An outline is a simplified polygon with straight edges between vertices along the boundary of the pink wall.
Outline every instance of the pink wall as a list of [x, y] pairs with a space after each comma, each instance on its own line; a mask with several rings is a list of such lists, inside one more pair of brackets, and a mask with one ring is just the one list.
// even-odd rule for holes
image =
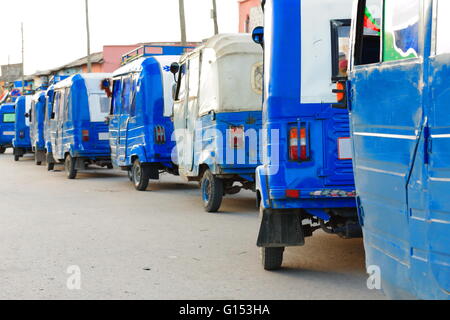
[[[240, 0], [239, 3], [239, 32], [243, 33], [247, 31], [246, 28], [246, 22], [248, 18], [250, 13], [250, 9], [254, 7], [261, 6], [261, 0]], [[247, 30], [250, 31], [251, 33], [251, 30]]]
[[125, 46], [117, 45], [116, 46], [112, 45], [104, 46], [103, 52], [104, 56], [104, 61], [103, 68], [102, 72], [111, 73], [118, 69], [121, 65], [121, 59], [123, 55], [137, 48], [142, 45], [137, 44], [135, 45], [129, 45]]

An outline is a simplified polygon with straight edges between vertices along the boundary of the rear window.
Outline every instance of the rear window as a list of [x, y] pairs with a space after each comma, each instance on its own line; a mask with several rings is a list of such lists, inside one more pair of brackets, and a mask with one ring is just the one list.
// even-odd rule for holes
[[105, 121], [105, 118], [109, 115], [110, 109], [110, 99], [104, 94], [90, 94], [89, 96], [89, 100], [90, 120], [93, 122], [100, 122]]
[[3, 122], [6, 123], [15, 123], [15, 113], [5, 113], [7, 114], [3, 114]]

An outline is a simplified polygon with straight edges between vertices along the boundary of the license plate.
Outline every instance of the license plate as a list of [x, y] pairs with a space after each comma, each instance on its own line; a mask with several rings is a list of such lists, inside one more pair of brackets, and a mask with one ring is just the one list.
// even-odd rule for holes
[[352, 139], [350, 138], [341, 138], [339, 139], [338, 140], [338, 154], [339, 160], [352, 160], [353, 158], [352, 143]]
[[4, 135], [12, 136], [15, 135], [15, 132], [3, 132], [3, 136]]
[[105, 133], [99, 133], [99, 140], [109, 140], [109, 133], [107, 132]]

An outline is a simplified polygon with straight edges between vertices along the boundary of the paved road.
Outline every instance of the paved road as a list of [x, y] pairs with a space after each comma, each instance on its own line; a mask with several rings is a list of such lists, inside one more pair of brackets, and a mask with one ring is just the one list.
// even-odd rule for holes
[[[179, 178], [165, 175], [160, 182], [153, 183], [148, 192], [140, 193], [133, 190], [124, 173], [118, 171], [96, 170], [81, 174], [76, 181], [67, 181], [63, 172], [48, 173], [44, 167], [36, 167], [30, 157], [15, 163], [10, 154], [0, 155], [0, 197], [2, 205], [0, 211], [0, 299], [384, 299], [380, 293], [366, 289], [366, 276], [364, 270], [364, 252], [361, 240], [344, 240], [321, 233], [308, 240], [306, 247], [287, 249], [284, 270], [271, 273], [263, 271], [258, 262], [255, 242], [258, 226], [258, 220], [252, 193], [245, 193], [225, 199], [221, 214], [207, 214], [202, 211], [197, 185], [184, 183]], [[81, 271], [81, 290], [67, 290], [68, 266], [78, 266]]]

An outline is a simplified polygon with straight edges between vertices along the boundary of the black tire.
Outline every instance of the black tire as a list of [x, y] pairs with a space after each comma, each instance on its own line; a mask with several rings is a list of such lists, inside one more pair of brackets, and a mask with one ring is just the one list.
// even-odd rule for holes
[[223, 180], [218, 178], [214, 176], [210, 170], [207, 170], [204, 174], [201, 183], [201, 188], [202, 198], [204, 206], [206, 212], [210, 213], [214, 213], [218, 212], [221, 206], [224, 194], [224, 185]]
[[37, 156], [38, 157], [36, 153], [35, 155], [35, 163], [37, 166], [41, 166], [42, 165], [42, 161], [38, 161], [37, 158], [38, 160]]
[[68, 179], [72, 180], [76, 178], [77, 174], [76, 165], [76, 160], [77, 159], [73, 158], [70, 154], [66, 156], [66, 157], [64, 165], [65, 167], [65, 171]]
[[14, 161], [17, 162], [20, 160], [20, 156], [18, 155], [14, 155]]
[[107, 167], [107, 169], [111, 170], [114, 169], [113, 165], [112, 164], [108, 164]]
[[283, 257], [285, 249], [284, 247], [276, 247], [274, 248], [260, 248], [260, 254], [261, 262], [265, 270], [269, 271], [273, 271], [278, 270], [282, 267]]
[[2, 146], [0, 146], [0, 154], [4, 154], [6, 152], [6, 148]]
[[137, 191], [146, 191], [148, 187], [150, 179], [150, 168], [146, 166], [143, 166], [139, 160], [135, 160], [133, 164], [132, 171], [132, 181]]
[[132, 170], [134, 169], [130, 168], [131, 169], [127, 170], [128, 180], [129, 178], [130, 182], [133, 182], [133, 172]]
[[49, 171], [53, 171], [55, 166], [55, 164], [53, 163], [47, 163], [47, 170]]

